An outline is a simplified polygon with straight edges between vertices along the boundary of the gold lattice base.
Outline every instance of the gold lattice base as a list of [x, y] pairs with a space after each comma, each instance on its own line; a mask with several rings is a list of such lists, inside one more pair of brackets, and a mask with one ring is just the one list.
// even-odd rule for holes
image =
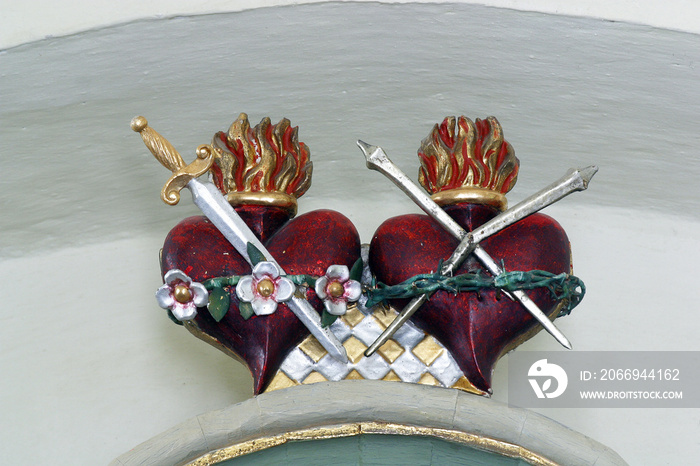
[[375, 308], [371, 314], [366, 315], [353, 305], [345, 315], [340, 317], [330, 328], [341, 341], [347, 352], [349, 362], [344, 364], [332, 358], [313, 336], [309, 336], [289, 354], [264, 392], [268, 392], [297, 385], [327, 381], [350, 380], [377, 380], [413, 383], [457, 389], [481, 395], [486, 393], [473, 386], [463, 374], [447, 349], [434, 338], [410, 323], [406, 324], [370, 358], [364, 357], [364, 351], [394, 319], [397, 313], [394, 309]]

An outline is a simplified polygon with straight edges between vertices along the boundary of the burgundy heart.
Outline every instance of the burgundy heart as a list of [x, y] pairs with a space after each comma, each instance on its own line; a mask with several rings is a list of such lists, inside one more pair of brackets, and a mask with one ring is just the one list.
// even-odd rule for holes
[[[313, 211], [290, 220], [286, 210], [276, 207], [248, 205], [235, 208], [287, 274], [324, 275], [329, 265], [338, 264], [351, 267], [360, 256], [360, 239], [354, 226], [344, 215], [328, 210]], [[261, 393], [270, 381], [288, 353], [310, 333], [285, 304], [280, 304], [273, 314], [265, 316], [253, 316], [246, 320], [240, 314], [235, 289], [230, 289], [231, 302], [229, 310], [220, 322], [216, 322], [206, 309], [199, 309], [194, 321], [200, 332], [199, 337], [245, 363], [253, 374], [255, 394]], [[207, 218], [198, 216], [185, 219], [172, 229], [165, 241], [162, 253], [161, 266], [163, 274], [171, 269], [180, 269], [197, 283], [215, 277], [251, 274], [251, 267]], [[323, 306], [313, 290], [307, 290], [307, 299], [316, 310], [321, 311]]]
[[[532, 336], [541, 327], [520, 303], [512, 301], [496, 290], [486, 290], [479, 292], [462, 292], [456, 295], [439, 290], [412, 317], [413, 322], [440, 341], [451, 353], [468, 379], [480, 390], [490, 392], [492, 371], [498, 359], [508, 351]], [[370, 266], [378, 281], [391, 285], [399, 284], [415, 275], [437, 271], [439, 260], [446, 260], [460, 243], [429, 216], [413, 214], [394, 217], [384, 222], [375, 233], [370, 248]], [[544, 214], [533, 214], [483, 241], [481, 245], [497, 262], [502, 260], [507, 271], [543, 270], [557, 274], [571, 272], [571, 259], [569, 241], [562, 227], [554, 220]], [[497, 210], [488, 206], [472, 204], [457, 204], [443, 209], [464, 228], [470, 231], [497, 215]], [[527, 293], [549, 317], [557, 311], [557, 303], [548, 290], [540, 288]], [[455, 274], [480, 271], [489, 274], [472, 255], [466, 260]], [[407, 304], [408, 300], [396, 300], [392, 304], [400, 309]]]

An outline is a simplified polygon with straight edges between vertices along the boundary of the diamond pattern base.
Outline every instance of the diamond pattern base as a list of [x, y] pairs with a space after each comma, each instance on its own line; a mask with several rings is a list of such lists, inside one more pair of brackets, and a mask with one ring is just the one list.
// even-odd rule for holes
[[398, 332], [369, 358], [364, 356], [364, 351], [386, 328], [398, 314], [393, 308], [386, 310], [378, 306], [372, 310], [367, 310], [360, 306], [350, 306], [346, 315], [339, 317], [330, 328], [345, 346], [348, 356], [348, 363], [342, 363], [331, 357], [313, 336], [309, 336], [290, 353], [265, 391], [268, 392], [296, 385], [350, 379], [363, 379], [405, 382], [459, 389], [481, 395], [486, 395], [468, 381], [447, 349], [436, 340], [409, 322], [403, 325]]

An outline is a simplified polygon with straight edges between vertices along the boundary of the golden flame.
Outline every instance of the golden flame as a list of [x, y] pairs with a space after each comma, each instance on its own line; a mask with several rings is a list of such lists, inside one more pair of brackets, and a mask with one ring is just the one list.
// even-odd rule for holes
[[307, 191], [311, 183], [312, 164], [308, 147], [303, 143], [298, 142], [298, 127], [292, 127], [289, 120], [285, 118], [275, 125], [271, 124], [270, 118], [266, 117], [255, 127], [251, 128], [246, 114], [242, 112], [226, 133], [220, 131], [214, 136], [212, 144], [216, 153], [211, 171], [215, 185], [232, 200], [237, 195], [245, 196], [253, 193], [266, 194], [291, 198], [293, 202]]
[[512, 146], [504, 140], [501, 126], [494, 116], [484, 120], [478, 119], [474, 122], [464, 116], [457, 118], [453, 116], [445, 118], [441, 124], [436, 124], [430, 134], [422, 142], [418, 154], [421, 164], [419, 172], [419, 182], [431, 194], [451, 190], [459, 190], [465, 188], [475, 188], [494, 192], [500, 195], [507, 193], [515, 185], [519, 168], [519, 161], [515, 156]]

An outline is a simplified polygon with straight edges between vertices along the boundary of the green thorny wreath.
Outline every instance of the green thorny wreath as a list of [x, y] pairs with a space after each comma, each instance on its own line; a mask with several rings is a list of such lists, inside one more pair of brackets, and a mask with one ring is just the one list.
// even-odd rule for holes
[[[479, 292], [490, 289], [511, 292], [518, 290], [529, 290], [543, 287], [549, 290], [554, 299], [564, 303], [557, 317], [568, 315], [583, 299], [586, 289], [582, 280], [575, 276], [564, 273], [556, 274], [541, 270], [535, 270], [527, 272], [517, 271], [506, 272], [494, 277], [483, 275], [481, 271], [453, 276], [443, 275], [439, 273], [419, 274], [397, 285], [389, 285], [379, 282], [372, 282], [372, 286], [365, 288], [364, 293], [367, 297], [366, 308], [395, 299], [407, 299], [426, 294], [431, 295], [439, 290], [456, 294], [462, 292]], [[206, 279], [203, 284], [210, 293], [208, 309], [215, 321], [220, 321], [229, 309], [230, 299], [226, 288], [235, 287], [242, 275]], [[307, 275], [286, 275], [295, 285], [312, 289], [318, 277]], [[360, 258], [351, 269], [351, 279], [360, 281], [363, 265]], [[246, 320], [254, 314], [248, 303], [240, 302], [239, 311]], [[333, 323], [337, 317], [329, 314], [324, 309], [322, 323], [324, 327]], [[255, 256], [255, 263], [265, 258], [251, 250], [251, 256]], [[442, 267], [442, 260], [437, 269]]]
[[[521, 290], [529, 290], [543, 287], [547, 288], [556, 301], [564, 300], [564, 304], [557, 317], [568, 315], [580, 302], [584, 297], [586, 289], [582, 280], [575, 276], [564, 273], [556, 274], [541, 270], [533, 270], [528, 272], [518, 271], [505, 272], [495, 277], [482, 275], [481, 271], [453, 276], [442, 275], [438, 273], [422, 274], [416, 275], [397, 285], [389, 285], [379, 282], [366, 291], [368, 299], [365, 307], [371, 307], [387, 300], [412, 298], [425, 294], [431, 295], [435, 292], [441, 290], [456, 294], [460, 292], [479, 292], [486, 289], [492, 289], [510, 292]], [[441, 268], [442, 261], [437, 269]]]

